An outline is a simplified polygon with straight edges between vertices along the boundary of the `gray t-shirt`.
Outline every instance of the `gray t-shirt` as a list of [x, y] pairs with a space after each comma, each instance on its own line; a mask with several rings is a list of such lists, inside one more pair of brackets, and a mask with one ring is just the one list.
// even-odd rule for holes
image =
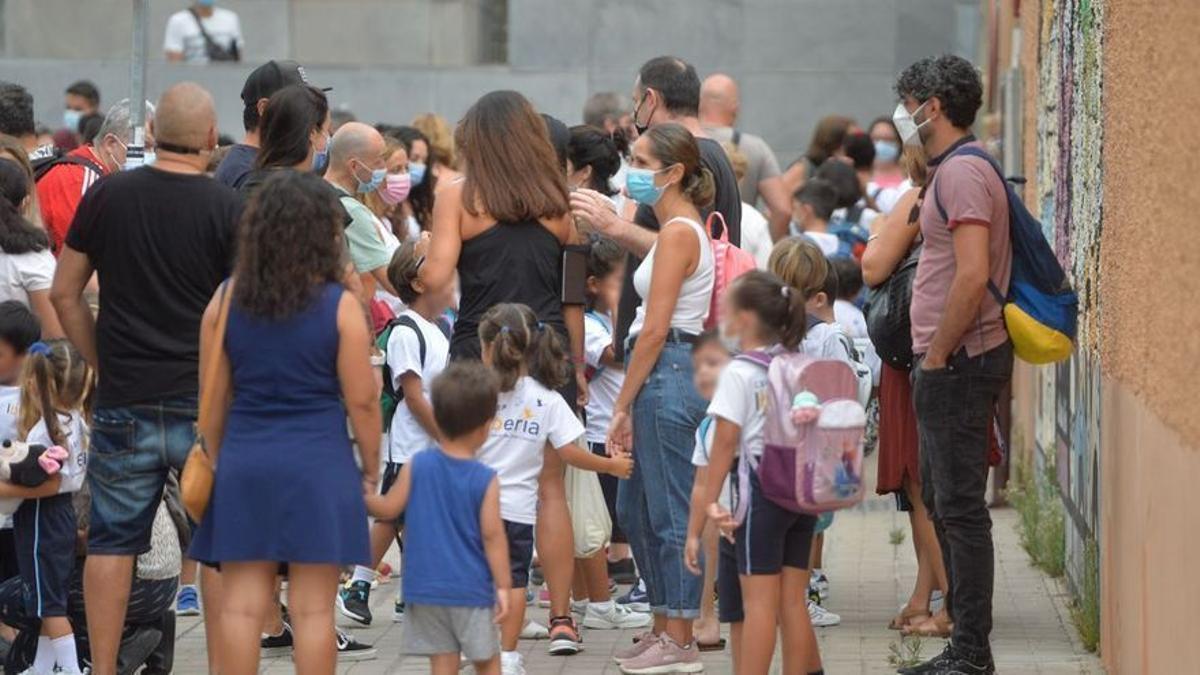
[[[747, 158], [747, 171], [739, 185], [740, 191], [743, 201], [757, 207], [760, 195], [758, 186], [761, 181], [778, 176], [781, 172], [776, 156], [768, 144], [759, 136], [739, 131], [736, 146]], [[722, 143], [732, 141], [735, 134], [734, 127], [711, 127], [705, 126], [704, 130], [715, 140]]]

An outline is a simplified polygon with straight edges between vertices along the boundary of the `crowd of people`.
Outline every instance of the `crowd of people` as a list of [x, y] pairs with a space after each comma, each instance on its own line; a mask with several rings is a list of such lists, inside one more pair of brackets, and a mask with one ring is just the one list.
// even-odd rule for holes
[[[701, 672], [703, 652], [731, 649], [735, 673], [768, 673], [779, 643], [784, 673], [823, 673], [814, 627], [834, 627], [837, 571], [823, 565], [824, 538], [835, 514], [784, 508], [751, 469], [764, 455], [764, 437], [796, 412], [773, 406], [766, 362], [787, 353], [840, 364], [871, 418], [866, 444], [879, 450], [877, 488], [910, 514], [919, 572], [910, 598], [889, 626], [906, 634], [951, 638], [943, 654], [904, 673], [989, 673], [993, 560], [985, 492], [996, 400], [1011, 374], [1012, 355], [1000, 307], [986, 288], [1007, 286], [1011, 253], [1004, 185], [984, 159], [965, 153], [983, 93], [977, 69], [954, 55], [922, 59], [899, 75], [896, 111], [863, 127], [843, 115], [820, 119], [805, 154], [783, 167], [765, 140], [739, 128], [736, 80], [663, 55], [636, 72], [631, 99], [609, 91], [586, 101], [581, 125], [569, 127], [512, 90], [485, 93], [454, 126], [432, 113], [405, 125], [339, 120], [329, 97], [294, 61], [270, 61], [245, 80], [242, 142], [222, 141], [210, 92], [191, 82], [172, 85], [154, 103], [121, 101], [99, 116], [99, 91], [83, 82], [66, 89], [63, 143], [39, 146], [30, 95], [17, 83], [0, 88], [0, 399], [0, 436], [62, 465], [34, 486], [0, 480], [0, 496], [18, 502], [0, 534], [0, 628], [11, 672], [170, 673], [176, 615], [203, 614], [211, 672], [256, 673], [262, 656], [290, 654], [299, 673], [332, 673], [337, 660], [369, 659], [375, 652], [335, 626], [335, 612], [361, 625], [373, 624], [371, 596], [393, 542], [401, 546], [404, 571], [391, 618], [404, 622], [404, 652], [430, 658], [432, 673], [454, 673], [463, 658], [482, 673], [524, 674], [520, 640], [543, 639], [554, 656], [579, 653], [584, 630], [632, 630], [635, 640], [614, 655], [623, 673]], [[890, 319], [904, 322], [910, 359], [876, 348], [864, 311], [867, 290], [907, 281], [910, 299]], [[182, 514], [178, 476], [197, 438], [216, 466], [211, 496], [197, 523]], [[131, 105], [145, 105], [146, 167], [129, 159]], [[549, 609], [545, 625], [530, 615], [538, 605]], [[180, 54], [204, 48], [184, 39]]]

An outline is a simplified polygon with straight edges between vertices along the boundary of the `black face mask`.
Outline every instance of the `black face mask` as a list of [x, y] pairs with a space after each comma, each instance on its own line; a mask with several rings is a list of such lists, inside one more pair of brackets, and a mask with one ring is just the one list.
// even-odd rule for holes
[[[633, 115], [633, 124], [639, 136], [645, 134], [651, 125], [648, 122], [644, 124], [638, 121], [639, 115], [638, 115], [646, 99], [646, 94], [644, 94], [641, 100], [635, 108]], [[652, 118], [654, 110], [651, 110], [650, 118]]]

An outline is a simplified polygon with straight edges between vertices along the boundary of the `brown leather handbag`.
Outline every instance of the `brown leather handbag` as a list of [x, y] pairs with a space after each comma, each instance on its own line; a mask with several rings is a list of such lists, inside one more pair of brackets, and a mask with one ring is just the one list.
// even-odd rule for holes
[[180, 480], [181, 500], [190, 519], [197, 524], [201, 521], [209, 505], [214, 485], [215, 476], [216, 456], [209, 452], [202, 431], [211, 420], [221, 402], [215, 400], [214, 387], [224, 353], [224, 340], [232, 293], [226, 284], [222, 291], [219, 311], [214, 336], [215, 342], [204, 372], [201, 386], [200, 399], [194, 444], [189, 452]]

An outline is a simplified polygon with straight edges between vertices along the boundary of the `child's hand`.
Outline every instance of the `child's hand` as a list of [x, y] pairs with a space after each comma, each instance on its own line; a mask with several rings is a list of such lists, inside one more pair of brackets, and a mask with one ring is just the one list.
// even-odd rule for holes
[[632, 474], [634, 466], [634, 462], [632, 456], [627, 453], [623, 453], [610, 457], [608, 473], [613, 476], [619, 479], [626, 480], [630, 478]]
[[734, 532], [738, 526], [731, 512], [723, 507], [719, 504], [714, 502], [708, 506], [707, 511], [708, 516], [720, 530], [722, 536], [728, 541], [734, 543]]
[[505, 619], [509, 613], [510, 597], [510, 593], [508, 589], [502, 589], [498, 588], [496, 591], [496, 604], [494, 622], [496, 624], [501, 624]]
[[689, 534], [686, 540], [684, 552], [684, 559], [686, 567], [693, 575], [702, 576], [704, 572], [703, 568], [700, 566], [699, 557], [701, 546], [701, 541], [699, 536]]

